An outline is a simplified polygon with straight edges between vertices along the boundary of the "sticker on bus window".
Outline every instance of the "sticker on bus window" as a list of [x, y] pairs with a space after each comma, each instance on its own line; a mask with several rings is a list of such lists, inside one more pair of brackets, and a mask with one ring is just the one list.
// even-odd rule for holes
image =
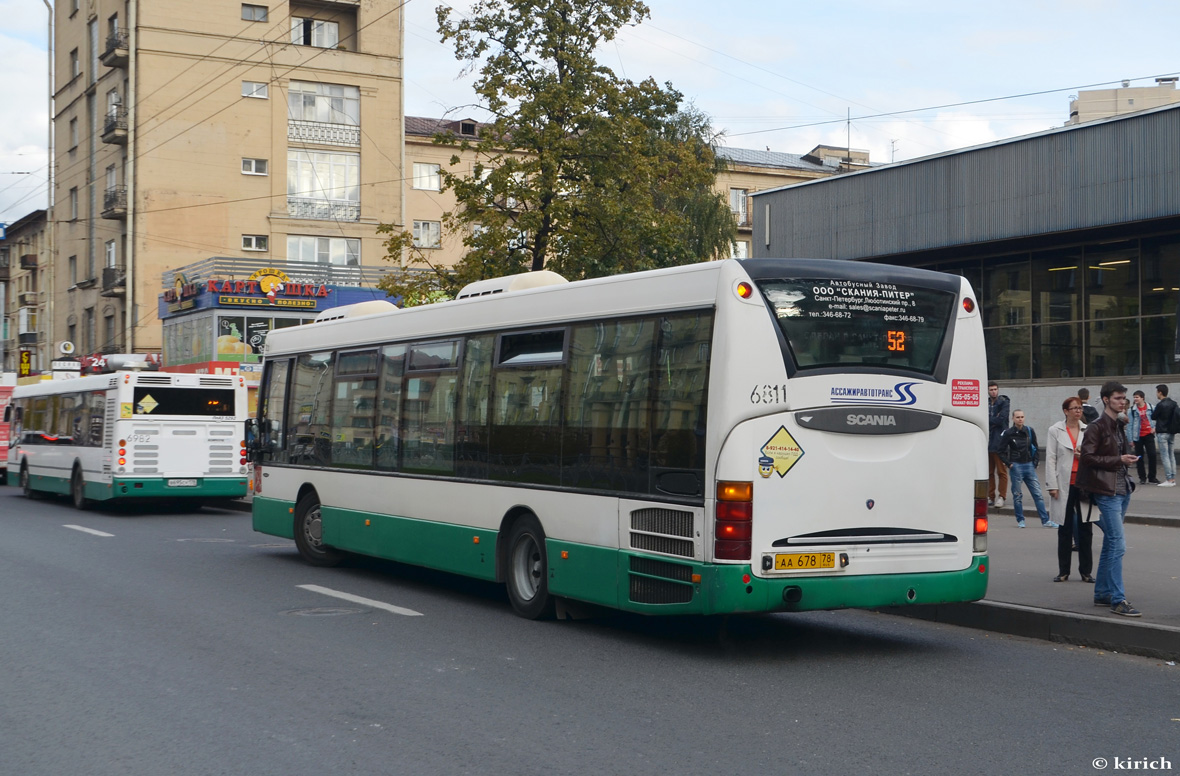
[[[804, 452], [786, 428], [782, 425], [779, 430], [765, 443], [761, 449], [762, 456], [771, 460], [773, 471], [777, 472], [781, 478], [803, 457]], [[761, 472], [761, 458], [759, 462]]]
[[120, 408], [120, 418], [124, 419], [128, 419], [132, 417], [132, 403], [121, 403]]
[[981, 398], [980, 389], [980, 381], [976, 380], [972, 380], [952, 379], [952, 406], [979, 406]]

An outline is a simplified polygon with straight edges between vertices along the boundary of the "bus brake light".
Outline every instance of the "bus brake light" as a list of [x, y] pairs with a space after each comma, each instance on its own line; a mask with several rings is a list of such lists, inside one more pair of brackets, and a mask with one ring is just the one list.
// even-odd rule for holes
[[752, 482], [719, 481], [717, 487], [717, 499], [715, 517], [715, 540], [714, 555], [716, 559], [731, 560], [750, 560], [752, 552]]
[[979, 535], [988, 533], [988, 519], [985, 515], [984, 517], [976, 517], [974, 521], [974, 534]]
[[975, 308], [975, 304], [974, 300], [969, 297], [964, 297], [963, 302], [963, 306], [964, 310], [968, 313], [972, 313]]

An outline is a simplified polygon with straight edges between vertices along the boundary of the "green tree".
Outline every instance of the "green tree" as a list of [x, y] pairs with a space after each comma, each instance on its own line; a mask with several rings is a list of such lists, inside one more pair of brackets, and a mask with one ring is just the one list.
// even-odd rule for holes
[[456, 18], [447, 6], [436, 9], [442, 41], [452, 43], [467, 72], [479, 71], [474, 87], [483, 106], [494, 118], [474, 141], [443, 132], [434, 142], [474, 152], [478, 161], [470, 174], [442, 171], [443, 189], [454, 191], [459, 207], [444, 216], [443, 227], [448, 234], [461, 234], [468, 253], [453, 269], [433, 266], [423, 251], [413, 250], [410, 236], [386, 224], [388, 258], [399, 262], [408, 252], [407, 271], [390, 276], [382, 286], [412, 303], [451, 294], [474, 280], [549, 268], [572, 280], [727, 257], [736, 229], [725, 198], [712, 189], [720, 165], [708, 116], [682, 102], [682, 95], [668, 84], [621, 79], [595, 59], [596, 47], [615, 38], [622, 26], [638, 24], [650, 14], [640, 0], [479, 0], [466, 16]]

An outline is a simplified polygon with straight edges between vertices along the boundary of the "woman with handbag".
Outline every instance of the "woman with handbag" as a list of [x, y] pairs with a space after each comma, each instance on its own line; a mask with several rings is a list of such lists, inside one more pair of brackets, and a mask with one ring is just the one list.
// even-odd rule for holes
[[1050, 519], [1058, 524], [1058, 551], [1059, 573], [1052, 581], [1059, 582], [1068, 581], [1071, 567], [1072, 545], [1076, 542], [1078, 553], [1078, 570], [1082, 581], [1093, 583], [1092, 524], [1084, 519], [1081, 508], [1081, 493], [1075, 484], [1082, 440], [1086, 425], [1082, 422], [1083, 404], [1077, 396], [1071, 396], [1062, 403], [1065, 419], [1051, 426], [1048, 433], [1045, 479], [1050, 498], [1049, 505]]

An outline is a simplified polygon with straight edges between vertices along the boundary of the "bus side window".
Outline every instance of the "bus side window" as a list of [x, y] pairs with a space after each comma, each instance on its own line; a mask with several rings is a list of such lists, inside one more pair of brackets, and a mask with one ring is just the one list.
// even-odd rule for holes
[[655, 380], [656, 384], [655, 415], [652, 425], [652, 458], [653, 490], [681, 495], [699, 495], [703, 494], [705, 459], [705, 429], [708, 371], [713, 325], [713, 315], [711, 310], [667, 316], [661, 320]]
[[284, 435], [284, 427], [288, 377], [290, 360], [267, 361], [261, 404], [258, 409], [260, 438], [256, 444], [262, 460], [283, 462], [287, 460]]
[[456, 474], [463, 477], [483, 479], [488, 477], [488, 416], [490, 379], [495, 339], [493, 335], [471, 336], [466, 342], [461, 372], [459, 404], [457, 411], [456, 446]]
[[374, 431], [376, 451], [376, 468], [385, 471], [396, 471], [399, 466], [400, 444], [399, 428], [401, 409], [402, 386], [404, 374], [406, 345], [390, 345], [382, 348], [379, 361], [379, 369], [376, 424]]
[[89, 434], [87, 445], [93, 447], [103, 447], [106, 421], [105, 415], [106, 411], [106, 394], [102, 391], [95, 391], [88, 394], [87, 401], [89, 408]]
[[342, 352], [337, 355], [331, 431], [331, 462], [333, 466], [368, 469], [374, 466], [374, 422], [377, 385], [378, 353], [375, 349], [358, 352]]
[[330, 433], [333, 363], [331, 351], [301, 355], [296, 362], [292, 378], [287, 427], [287, 450], [290, 463], [314, 466], [328, 466], [330, 458]]

